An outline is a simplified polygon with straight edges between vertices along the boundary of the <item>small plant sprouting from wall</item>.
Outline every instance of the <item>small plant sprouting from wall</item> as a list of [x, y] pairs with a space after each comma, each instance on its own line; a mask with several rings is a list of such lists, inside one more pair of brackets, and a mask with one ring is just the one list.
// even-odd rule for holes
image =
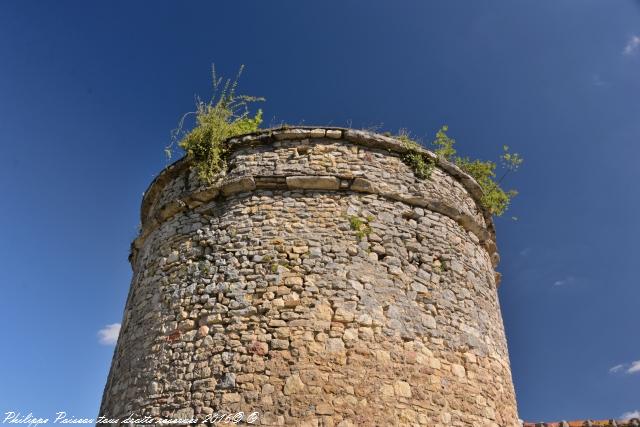
[[[448, 128], [445, 124], [437, 133], [432, 145], [434, 151], [438, 159], [444, 159], [455, 164], [461, 169], [473, 177], [483, 190], [481, 202], [486, 209], [493, 215], [500, 216], [506, 211], [512, 198], [519, 193], [515, 190], [505, 191], [501, 186], [502, 181], [509, 173], [517, 171], [523, 162], [523, 158], [519, 154], [510, 152], [508, 146], [504, 145], [499, 159], [504, 173], [497, 179], [496, 170], [497, 164], [492, 161], [485, 161], [457, 156], [457, 151], [454, 147], [455, 140], [447, 135]], [[423, 179], [429, 178], [437, 162], [427, 157], [419, 151], [421, 145], [411, 138], [406, 130], [402, 130], [395, 137], [401, 141], [409, 151], [402, 158], [411, 167], [418, 178]]]
[[499, 179], [496, 175], [496, 163], [492, 161], [484, 161], [467, 157], [459, 157], [454, 146], [455, 140], [446, 135], [447, 126], [443, 126], [441, 130], [437, 133], [434, 145], [438, 147], [435, 151], [439, 156], [454, 163], [464, 171], [473, 177], [483, 190], [482, 204], [494, 215], [500, 216], [506, 211], [512, 198], [519, 193], [515, 190], [510, 190], [506, 191], [501, 187], [501, 183], [506, 176], [511, 172], [517, 171], [523, 162], [523, 158], [519, 154], [510, 152], [507, 145], [503, 145], [503, 153], [500, 155], [499, 160], [504, 171]]
[[351, 214], [348, 218], [351, 229], [356, 232], [356, 237], [357, 235], [358, 240], [362, 240], [366, 236], [370, 235], [372, 231], [371, 226], [368, 224], [375, 219], [373, 216], [369, 216], [366, 218], [361, 218]]
[[403, 156], [403, 160], [413, 169], [416, 176], [420, 179], [427, 179], [430, 177], [435, 165], [435, 161], [424, 154], [420, 151], [421, 146], [409, 136], [409, 132], [402, 128], [396, 138], [400, 140], [408, 151]]
[[[197, 98], [195, 111], [187, 113], [181, 118], [177, 129], [172, 132], [172, 143], [164, 150], [169, 158], [173, 154], [173, 148], [176, 144], [184, 150], [187, 156], [192, 158], [197, 167], [201, 179], [211, 182], [219, 172], [223, 171], [226, 167], [227, 148], [224, 143], [230, 137], [257, 131], [262, 123], [262, 112], [259, 108], [252, 118], [248, 107], [253, 103], [265, 100], [263, 98], [236, 94], [239, 79], [245, 66], [241, 66], [234, 80], [218, 77], [214, 66], [212, 66], [213, 94], [210, 101], [205, 102]], [[184, 132], [184, 121], [191, 115], [195, 115], [196, 126], [188, 132]]]

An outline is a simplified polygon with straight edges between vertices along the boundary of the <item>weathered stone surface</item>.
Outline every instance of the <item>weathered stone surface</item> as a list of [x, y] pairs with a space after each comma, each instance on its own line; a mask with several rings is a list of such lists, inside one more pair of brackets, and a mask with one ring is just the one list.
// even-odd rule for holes
[[328, 138], [339, 139], [342, 137], [342, 131], [340, 130], [327, 130], [326, 133], [326, 135]]
[[454, 375], [458, 376], [456, 377], [464, 378], [465, 376], [465, 370], [463, 366], [457, 364], [453, 364], [451, 368], [452, 371]]
[[289, 188], [294, 189], [324, 190], [336, 190], [340, 188], [340, 181], [338, 178], [329, 176], [290, 176], [286, 178], [286, 182]]
[[408, 382], [402, 381], [397, 381], [394, 385], [394, 390], [396, 395], [400, 397], [410, 398], [412, 395], [411, 391], [411, 387]]
[[[134, 278], [100, 413], [113, 418], [131, 413], [170, 417], [179, 414], [201, 417], [219, 408], [231, 411], [260, 412], [262, 425], [314, 425], [321, 426], [400, 425], [451, 426], [517, 425], [516, 408], [492, 262], [497, 261], [492, 226], [479, 207], [473, 187], [452, 168], [436, 169], [431, 180], [419, 180], [401, 159], [402, 147], [394, 139], [361, 131], [305, 128], [240, 137], [230, 144], [229, 171], [210, 185], [200, 181], [196, 169], [182, 163], [171, 166], [156, 179], [143, 200], [143, 231], [135, 242], [131, 259]], [[371, 229], [358, 235], [349, 217], [359, 217]]]
[[362, 178], [356, 177], [350, 187], [353, 191], [364, 192], [374, 192], [375, 190], [375, 186], [370, 180]]
[[301, 380], [299, 375], [297, 374], [288, 377], [286, 381], [284, 387], [284, 395], [290, 395], [301, 392], [305, 386]]
[[243, 177], [228, 181], [225, 184], [222, 188], [222, 193], [225, 195], [230, 195], [238, 192], [242, 192], [254, 190], [256, 186], [255, 182], [252, 177]]

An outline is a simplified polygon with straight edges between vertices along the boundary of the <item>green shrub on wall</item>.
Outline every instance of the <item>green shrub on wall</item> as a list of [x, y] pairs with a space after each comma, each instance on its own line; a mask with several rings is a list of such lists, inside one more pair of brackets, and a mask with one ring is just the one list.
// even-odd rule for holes
[[408, 151], [403, 157], [404, 161], [413, 168], [414, 172], [418, 178], [423, 179], [429, 178], [432, 171], [439, 159], [443, 159], [455, 164], [466, 173], [473, 177], [483, 190], [483, 195], [481, 201], [482, 205], [493, 215], [500, 216], [506, 211], [513, 197], [518, 194], [516, 190], [504, 190], [501, 186], [502, 180], [511, 172], [517, 171], [523, 162], [523, 158], [519, 154], [510, 152], [508, 146], [503, 146], [503, 154], [499, 156], [503, 172], [499, 180], [496, 175], [496, 163], [492, 161], [485, 161], [457, 156], [457, 151], [454, 146], [455, 140], [447, 135], [448, 128], [445, 124], [437, 133], [431, 147], [437, 156], [436, 160], [430, 158], [421, 152], [419, 144], [411, 138], [406, 130], [401, 130], [396, 137], [404, 144]]
[[[196, 111], [185, 114], [180, 121], [178, 128], [173, 132], [171, 145], [166, 149], [167, 155], [171, 157], [173, 145], [178, 144], [194, 162], [198, 169], [200, 177], [211, 183], [217, 174], [225, 169], [226, 165], [227, 149], [225, 141], [231, 137], [253, 132], [259, 129], [262, 122], [262, 112], [259, 108], [255, 115], [251, 116], [249, 110], [249, 104], [265, 100], [262, 98], [236, 94], [239, 78], [245, 66], [241, 66], [239, 71], [234, 80], [228, 79], [224, 81], [216, 75], [215, 66], [212, 67], [213, 93], [212, 99], [208, 102], [204, 102], [198, 99], [196, 103]], [[183, 129], [185, 119], [191, 115], [195, 115], [196, 124], [194, 128], [187, 133]]]

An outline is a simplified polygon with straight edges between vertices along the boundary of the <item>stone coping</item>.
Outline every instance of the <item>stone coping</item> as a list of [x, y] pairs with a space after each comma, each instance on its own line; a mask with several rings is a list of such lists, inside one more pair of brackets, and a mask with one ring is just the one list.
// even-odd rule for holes
[[[423, 207], [450, 217], [466, 229], [474, 233], [489, 252], [495, 267], [499, 259], [495, 242], [495, 232], [492, 216], [481, 203], [482, 189], [472, 177], [450, 162], [442, 159], [438, 160], [437, 166], [458, 181], [468, 192], [482, 213], [487, 227], [483, 227], [470, 217], [435, 200], [410, 198], [403, 197], [396, 194], [384, 194], [376, 190], [376, 184], [362, 178], [351, 179], [348, 183], [335, 176], [319, 177], [310, 175], [306, 181], [311, 187], [304, 185], [305, 177], [259, 177], [235, 179], [216, 183], [202, 191], [188, 195], [187, 199], [182, 199], [163, 207], [159, 218], [149, 218], [150, 211], [156, 199], [165, 185], [191, 165], [185, 156], [161, 171], [151, 183], [143, 195], [141, 210], [142, 231], [132, 244], [132, 253], [139, 249], [147, 236], [164, 220], [188, 208], [193, 208], [222, 194], [226, 196], [239, 192], [273, 188], [319, 190], [347, 190], [377, 194], [415, 206]], [[391, 137], [368, 131], [337, 127], [296, 126], [271, 128], [227, 139], [231, 151], [250, 146], [257, 146], [270, 144], [276, 141], [299, 141], [311, 139], [331, 139], [347, 141], [357, 145], [403, 154], [409, 151], [403, 142]], [[421, 147], [420, 151], [432, 159], [437, 159], [437, 154]], [[278, 178], [282, 178], [283, 183], [276, 182]]]

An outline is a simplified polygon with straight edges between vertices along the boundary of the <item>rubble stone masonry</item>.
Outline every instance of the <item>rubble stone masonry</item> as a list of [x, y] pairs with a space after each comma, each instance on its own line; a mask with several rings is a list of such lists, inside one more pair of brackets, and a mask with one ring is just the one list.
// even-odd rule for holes
[[258, 425], [342, 426], [388, 426], [397, 425], [507, 427], [519, 425], [504, 330], [497, 293], [497, 255], [491, 216], [479, 206], [480, 188], [472, 179], [450, 163], [440, 163], [429, 179], [419, 180], [401, 158], [406, 149], [397, 139], [352, 129], [298, 127], [268, 130], [230, 140], [229, 169], [210, 185], [201, 181], [194, 166], [183, 158], [160, 173], [145, 194], [142, 206], [142, 231], [132, 245], [133, 278], [100, 411], [107, 419], [135, 415], [200, 419], [217, 412], [259, 412]]

